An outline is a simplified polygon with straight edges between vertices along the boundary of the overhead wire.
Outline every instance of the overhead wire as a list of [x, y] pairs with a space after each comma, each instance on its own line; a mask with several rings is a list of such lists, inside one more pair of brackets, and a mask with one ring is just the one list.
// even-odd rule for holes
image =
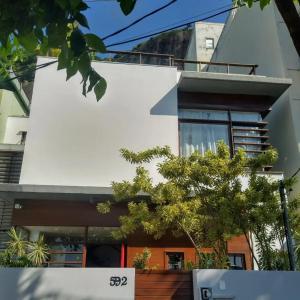
[[106, 36], [102, 38], [102, 41], [106, 40], [106, 39], [116, 35], [130, 28], [139, 23], [145, 19], [165, 9], [175, 3], [178, 0], [172, 0], [166, 4], [148, 13], [139, 18], [128, 25]]
[[218, 11], [221, 9], [223, 9], [227, 8], [232, 7], [232, 4], [227, 4], [227, 5], [204, 12], [200, 14], [198, 14], [188, 18], [182, 19], [176, 22], [171, 23], [171, 24], [156, 28], [143, 33], [132, 37], [133, 38], [139, 37], [147, 34], [152, 33], [158, 30], [163, 30], [161, 29], [169, 28], [169, 26], [173, 26], [182, 22], [184, 22], [188, 20], [192, 20], [193, 19], [207, 14], [210, 13]]
[[171, 27], [167, 29], [158, 31], [154, 33], [144, 35], [139, 37], [133, 38], [127, 40], [106, 45], [106, 48], [125, 44], [136, 41], [154, 36], [160, 34], [176, 29], [186, 26], [191, 25], [196, 22], [199, 22], [208, 20], [214, 17], [218, 16], [236, 9], [242, 6], [246, 6], [244, 5], [246, 4], [239, 6], [234, 6], [230, 8], [223, 10], [222, 11], [206, 17], [192, 21], [184, 23]]
[[[171, 27], [165, 30], [161, 30], [157, 32], [150, 34], [148, 34], [138, 37], [116, 43], [110, 44], [106, 46], [106, 48], [110, 47], [124, 44], [143, 39], [157, 35], [166, 32], [182, 27], [190, 25], [196, 22], [204, 21], [223, 14], [236, 9], [239, 7], [244, 6], [246, 4], [239, 6], [234, 6], [230, 8], [221, 11], [212, 15], [207, 16], [207, 17], [188, 22], [183, 23], [179, 25]], [[31, 70], [34, 71], [44, 68], [57, 62], [59, 61], [57, 60], [54, 61], [38, 65], [35, 69]], [[4, 82], [11, 81], [15, 79], [19, 78], [23, 75], [17, 75], [13, 77], [5, 80]]]

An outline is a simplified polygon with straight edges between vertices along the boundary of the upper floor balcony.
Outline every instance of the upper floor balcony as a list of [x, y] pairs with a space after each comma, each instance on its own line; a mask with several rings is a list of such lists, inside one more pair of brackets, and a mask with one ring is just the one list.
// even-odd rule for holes
[[[188, 62], [169, 55], [135, 52], [113, 52], [114, 58], [105, 57], [93, 63], [93, 68], [106, 79], [108, 87], [104, 97], [97, 103], [92, 92], [85, 98], [81, 95], [80, 76], [76, 76], [67, 82], [64, 71], [57, 71], [57, 66], [54, 64], [38, 71], [35, 76], [30, 116], [27, 120], [29, 126], [16, 122], [10, 135], [15, 137], [26, 128], [27, 134], [23, 160], [22, 157], [23, 145], [16, 145], [19, 149], [3, 145], [12, 149], [0, 149], [3, 157], [2, 168], [2, 183], [16, 183], [33, 185], [96, 186], [109, 187], [112, 181], [130, 180], [134, 171], [121, 157], [119, 150], [125, 148], [138, 151], [157, 146], [169, 145], [174, 154], [188, 155], [195, 150], [202, 152], [215, 149], [219, 140], [225, 141], [231, 149], [232, 155], [241, 146], [250, 157], [262, 152], [270, 146], [266, 117], [271, 110], [272, 105], [287, 89], [291, 84], [291, 79], [273, 78], [255, 75], [256, 65], [240, 65], [229, 63], [216, 63], [217, 66], [226, 67], [224, 72], [210, 72], [211, 68], [189, 71], [183, 70]], [[246, 68], [248, 75], [232, 74], [235, 68]], [[53, 58], [39, 57], [38, 64], [48, 62]], [[193, 62], [197, 65], [214, 64], [213, 62]], [[20, 135], [14, 144], [20, 143]]]

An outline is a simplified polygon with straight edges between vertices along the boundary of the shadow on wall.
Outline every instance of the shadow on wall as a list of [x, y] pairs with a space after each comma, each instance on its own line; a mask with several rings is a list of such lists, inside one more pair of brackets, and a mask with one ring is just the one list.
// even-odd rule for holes
[[164, 95], [162, 99], [158, 102], [151, 108], [150, 113], [152, 115], [160, 115], [177, 116], [177, 109], [178, 105], [177, 94], [177, 86], [175, 86], [165, 95]]
[[213, 292], [212, 296], [217, 298], [224, 299], [265, 300], [299, 299], [300, 289], [299, 284], [300, 276], [300, 272], [278, 271], [242, 271], [234, 270], [230, 271], [226, 270], [206, 270], [193, 270], [194, 280], [195, 284], [197, 281], [197, 286], [194, 286], [194, 294], [197, 300], [200, 296], [199, 293], [204, 289], [208, 289]]
[[30, 272], [29, 269], [9, 268], [0, 268], [0, 299], [11, 300], [68, 300], [95, 300], [100, 298], [96, 297], [78, 297], [73, 294], [66, 294], [65, 291], [58, 290], [54, 290], [50, 292], [47, 289], [47, 282], [45, 282], [44, 274], [43, 269], [33, 269], [32, 268]]

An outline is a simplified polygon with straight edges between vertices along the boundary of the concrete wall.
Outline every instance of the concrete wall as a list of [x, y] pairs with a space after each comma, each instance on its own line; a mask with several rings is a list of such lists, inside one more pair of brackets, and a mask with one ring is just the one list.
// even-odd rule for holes
[[[274, 3], [272, 2], [262, 11], [259, 7], [259, 3], [255, 4], [251, 9], [244, 7], [233, 13], [230, 17], [221, 36], [212, 60], [241, 63], [258, 64], [257, 74], [276, 77], [285, 77], [293, 79], [293, 86], [272, 106], [272, 111], [267, 118], [269, 122], [270, 136], [270, 141], [274, 147], [278, 149], [280, 155], [278, 164], [275, 166], [275, 170], [283, 170], [286, 176], [291, 176], [300, 166], [300, 120], [299, 116], [300, 110], [300, 60], [293, 45], [292, 40], [284, 23]], [[243, 69], [235, 69], [234, 72], [246, 72], [249, 70]], [[294, 190], [300, 192], [300, 180]]]
[[5, 135], [7, 123], [7, 120], [9, 116], [24, 116], [25, 114], [23, 110], [17, 101], [17, 100], [13, 92], [6, 90], [0, 90], [0, 143], [6, 143], [5, 140]]
[[[0, 268], [0, 298], [4, 300], [44, 300], [48, 299], [57, 300], [128, 300], [134, 300], [135, 273], [135, 269], [110, 269], [92, 268], [88, 269], [76, 268], [25, 268], [21, 269], [15, 268]], [[127, 284], [122, 286], [110, 286], [110, 279], [115, 276], [127, 278]]]
[[[299, 280], [300, 282], [300, 272], [258, 271], [245, 271], [211, 270], [194, 270], [193, 273], [194, 295], [194, 300], [205, 300], [222, 299], [231, 300], [268, 300], [299, 299], [300, 291]], [[206, 298], [201, 296], [201, 288], [210, 289], [212, 296]]]
[[[187, 60], [210, 61], [212, 56], [214, 52], [214, 49], [206, 49], [206, 38], [210, 38], [214, 39], [214, 47], [216, 47], [218, 43], [219, 38], [223, 29], [224, 25], [223, 23], [198, 22], [194, 26], [186, 57]], [[197, 65], [193, 64], [186, 64], [185, 69], [190, 71], [197, 70]]]
[[[147, 149], [151, 147], [169, 145], [175, 154], [178, 154], [177, 88], [177, 73], [176, 68], [170, 67], [147, 66], [112, 63], [94, 63], [93, 67], [107, 80], [108, 86], [106, 93], [97, 104], [94, 93], [89, 93], [86, 99], [81, 93], [80, 75], [65, 82], [65, 72], [56, 70], [56, 64], [38, 71], [35, 78], [35, 82], [22, 169], [20, 183], [25, 184], [88, 186], [110, 186], [112, 181], [119, 181], [129, 179], [134, 175], [134, 168], [120, 157], [119, 149], [124, 147], [135, 151]], [[38, 64], [50, 61], [45, 58], [39, 58]], [[155, 164], [149, 166], [152, 173], [155, 174]]]
[[8, 117], [7, 119], [3, 143], [10, 144], [20, 144], [21, 139], [21, 135], [20, 132], [27, 132], [28, 126], [28, 117], [22, 117], [24, 116], [18, 117], [19, 116], [15, 117]]

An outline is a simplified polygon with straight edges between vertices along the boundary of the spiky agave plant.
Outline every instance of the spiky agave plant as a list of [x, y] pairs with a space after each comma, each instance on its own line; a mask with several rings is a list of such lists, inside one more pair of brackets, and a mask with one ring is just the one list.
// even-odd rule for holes
[[21, 232], [17, 232], [14, 227], [13, 227], [9, 230], [8, 235], [10, 239], [7, 243], [7, 250], [13, 255], [17, 255], [15, 256], [21, 257], [26, 255], [27, 245], [27, 241], [25, 241], [23, 236]]
[[30, 261], [36, 266], [40, 266], [44, 263], [45, 263], [48, 257], [49, 253], [48, 248], [44, 241], [44, 236], [40, 235], [37, 241], [28, 243], [28, 252], [27, 256]]

